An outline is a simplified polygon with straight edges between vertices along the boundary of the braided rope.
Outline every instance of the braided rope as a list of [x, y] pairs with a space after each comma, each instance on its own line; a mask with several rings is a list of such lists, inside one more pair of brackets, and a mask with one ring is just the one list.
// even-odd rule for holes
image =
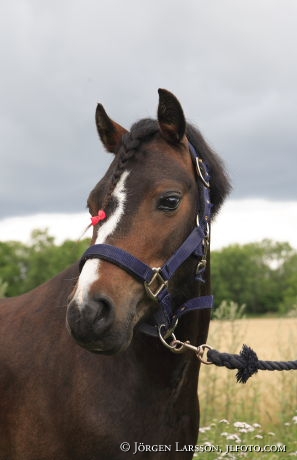
[[217, 366], [224, 367], [231, 369], [238, 369], [236, 376], [237, 382], [242, 383], [246, 383], [249, 378], [260, 370], [276, 371], [291, 370], [297, 370], [297, 361], [267, 361], [259, 360], [256, 353], [248, 345], [243, 345], [240, 354], [236, 354], [222, 353], [214, 349], [210, 349], [207, 354], [208, 361]]

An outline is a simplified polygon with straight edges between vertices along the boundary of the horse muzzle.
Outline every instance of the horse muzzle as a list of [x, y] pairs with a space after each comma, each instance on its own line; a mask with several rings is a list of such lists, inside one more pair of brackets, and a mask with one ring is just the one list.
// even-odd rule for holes
[[[110, 353], [119, 348], [119, 344], [114, 339], [114, 334], [113, 330], [115, 322], [115, 306], [111, 299], [105, 296], [98, 295], [91, 298], [86, 302], [79, 305], [74, 298], [68, 305], [66, 317], [66, 325], [69, 332], [79, 345], [91, 351], [99, 353]], [[110, 338], [112, 335], [112, 341]]]

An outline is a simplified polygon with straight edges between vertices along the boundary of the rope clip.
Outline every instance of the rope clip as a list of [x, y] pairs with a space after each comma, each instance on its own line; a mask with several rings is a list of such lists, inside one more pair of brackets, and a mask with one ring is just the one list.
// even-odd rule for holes
[[[188, 340], [183, 342], [177, 339], [173, 332], [165, 338], [162, 334], [162, 328], [166, 326], [163, 323], [158, 329], [160, 339], [163, 345], [168, 348], [172, 352], [178, 354], [186, 352], [188, 350], [193, 351], [196, 355], [200, 362], [204, 364], [209, 365], [214, 364], [211, 362], [204, 358], [204, 354], [205, 350], [210, 350], [213, 348], [206, 344], [201, 345], [197, 346], [192, 345]], [[166, 339], [171, 339], [171, 341], [167, 342]]]

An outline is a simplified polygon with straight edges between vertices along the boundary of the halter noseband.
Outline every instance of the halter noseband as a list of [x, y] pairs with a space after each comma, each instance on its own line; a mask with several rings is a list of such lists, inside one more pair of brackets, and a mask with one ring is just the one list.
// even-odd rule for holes
[[152, 336], [158, 336], [161, 328], [163, 336], [167, 336], [171, 334], [175, 327], [179, 318], [189, 311], [212, 308], [213, 304], [213, 295], [195, 297], [185, 302], [179, 307], [175, 309], [173, 305], [173, 300], [168, 288], [168, 282], [173, 276], [179, 267], [191, 256], [195, 256], [199, 259], [196, 270], [195, 279], [204, 283], [203, 277], [207, 262], [207, 255], [209, 244], [209, 226], [211, 214], [211, 208], [209, 188], [209, 174], [206, 166], [201, 159], [193, 145], [189, 141], [189, 148], [195, 167], [198, 179], [201, 183], [201, 200], [199, 200], [200, 210], [197, 214], [197, 225], [182, 244], [164, 265], [158, 268], [152, 268], [134, 256], [122, 249], [108, 244], [96, 244], [88, 248], [80, 260], [80, 272], [88, 259], [98, 258], [112, 263], [127, 271], [130, 274], [143, 282], [146, 291], [149, 297], [158, 303], [160, 307], [153, 315], [153, 319], [154, 325], [144, 323], [140, 325], [140, 329], [145, 333]]

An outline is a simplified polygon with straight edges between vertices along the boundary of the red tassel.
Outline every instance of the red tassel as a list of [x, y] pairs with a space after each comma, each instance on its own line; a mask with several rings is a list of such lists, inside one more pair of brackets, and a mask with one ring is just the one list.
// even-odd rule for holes
[[99, 210], [98, 213], [98, 215], [91, 218], [92, 225], [94, 226], [98, 225], [100, 221], [104, 220], [106, 218], [106, 214], [104, 210]]

